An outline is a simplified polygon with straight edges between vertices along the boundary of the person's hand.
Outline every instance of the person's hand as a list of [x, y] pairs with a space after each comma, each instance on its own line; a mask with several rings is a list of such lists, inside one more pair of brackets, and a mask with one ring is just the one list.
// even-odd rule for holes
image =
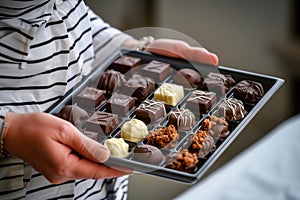
[[184, 41], [171, 39], [156, 39], [155, 41], [147, 46], [146, 45], [145, 51], [170, 57], [186, 59], [186, 60], [202, 62], [203, 63], [214, 65], [218, 65], [218, 58], [216, 54], [210, 52], [204, 48], [200, 47], [193, 47]]
[[12, 154], [22, 159], [33, 167], [47, 178], [51, 182], [56, 184], [75, 179], [96, 179], [118, 177], [129, 173], [116, 170], [99, 163], [107, 161], [110, 155], [108, 149], [99, 143], [89, 138], [81, 133], [70, 123], [54, 116], [44, 113], [19, 114], [13, 113], [8, 113], [5, 120], [9, 125], [5, 132], [4, 139], [5, 149]]

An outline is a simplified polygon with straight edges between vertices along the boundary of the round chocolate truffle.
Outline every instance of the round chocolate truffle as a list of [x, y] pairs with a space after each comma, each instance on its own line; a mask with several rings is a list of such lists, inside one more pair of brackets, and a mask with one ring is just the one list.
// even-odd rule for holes
[[103, 72], [99, 78], [99, 80], [97, 88], [103, 90], [105, 90], [107, 94], [111, 94], [115, 89], [115, 88], [120, 86], [124, 84], [126, 80], [124, 74], [121, 73], [117, 71], [113, 70], [108, 70], [104, 72]]
[[164, 160], [165, 158], [161, 151], [156, 147], [151, 145], [140, 145], [136, 147], [133, 152], [132, 157], [133, 160], [149, 164], [157, 165], [161, 164]]
[[173, 81], [176, 85], [177, 84], [184, 86], [186, 88], [197, 88], [201, 83], [202, 85], [203, 80], [202, 76], [196, 71], [192, 69], [188, 68], [184, 68], [179, 70], [178, 70], [175, 76], [174, 77]]
[[84, 121], [88, 119], [89, 116], [87, 112], [83, 109], [78, 106], [74, 105], [66, 105], [61, 109], [57, 115], [60, 118], [70, 122], [77, 127]]
[[259, 83], [254, 81], [248, 80], [243, 80], [238, 83], [234, 89], [234, 97], [243, 101], [247, 103], [255, 103], [259, 101], [262, 97], [264, 95], [264, 91], [263, 86]]

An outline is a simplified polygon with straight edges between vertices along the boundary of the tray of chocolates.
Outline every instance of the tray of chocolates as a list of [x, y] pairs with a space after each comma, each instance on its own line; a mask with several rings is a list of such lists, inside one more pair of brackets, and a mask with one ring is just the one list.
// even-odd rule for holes
[[111, 157], [105, 164], [112, 167], [123, 167], [185, 183], [193, 183], [202, 177], [207, 170], [234, 140], [257, 113], [282, 85], [285, 81], [280, 78], [222, 66], [214, 66], [178, 59], [169, 58], [141, 51], [131, 51], [127, 49], [120, 49], [87, 76], [70, 92], [57, 103], [50, 108], [48, 112], [72, 123], [84, 134], [104, 145], [111, 151]]

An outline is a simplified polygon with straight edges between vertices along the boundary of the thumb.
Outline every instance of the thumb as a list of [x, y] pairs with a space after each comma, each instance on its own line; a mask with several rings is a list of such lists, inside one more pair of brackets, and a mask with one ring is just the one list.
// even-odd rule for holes
[[110, 156], [110, 152], [109, 151], [106, 147], [94, 140], [79, 132], [77, 139], [74, 140], [75, 143], [74, 144], [72, 148], [78, 153], [82, 156], [92, 161], [96, 162], [100, 162], [102, 163], [108, 160]]

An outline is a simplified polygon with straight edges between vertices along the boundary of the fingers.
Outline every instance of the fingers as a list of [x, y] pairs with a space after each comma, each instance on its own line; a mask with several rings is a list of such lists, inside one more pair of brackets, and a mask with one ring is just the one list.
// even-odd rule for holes
[[[64, 141], [59, 141], [68, 146], [82, 156], [92, 161], [97, 162], [103, 163], [103, 162], [107, 161], [110, 156], [110, 153], [108, 149], [104, 146], [96, 141], [91, 139], [78, 131], [78, 129], [71, 125], [71, 127], [67, 127], [64, 131], [70, 137], [64, 138], [61, 139]], [[69, 133], [73, 132], [73, 134]]]
[[184, 52], [185, 56], [184, 56], [187, 60], [191, 60], [200, 62], [213, 65], [218, 65], [218, 59], [217, 55], [208, 51], [204, 48], [198, 47], [191, 47], [187, 49], [188, 50]]
[[148, 45], [145, 50], [146, 51], [165, 56], [176, 58], [180, 58], [188, 60], [200, 62], [213, 65], [218, 65], [218, 59], [217, 55], [208, 51], [204, 48], [200, 47], [192, 47], [185, 42], [184, 41], [168, 39], [158, 39], [153, 42], [154, 43]]
[[84, 158], [80, 158], [76, 155], [74, 154], [70, 154], [67, 161], [68, 165], [61, 165], [59, 169], [55, 172], [55, 174], [44, 173], [44, 175], [51, 183], [58, 184], [62, 183], [69, 180], [84, 179], [92, 179], [96, 180], [104, 178], [114, 178], [126, 175], [133, 172], [129, 170], [124, 170], [111, 168], [103, 164], [93, 162]]
[[96, 179], [109, 178], [113, 178], [122, 176], [131, 173], [128, 169], [126, 170], [117, 169], [111, 168], [110, 167], [103, 164], [93, 162], [86, 159], [81, 159], [77, 161], [75, 158], [75, 162], [70, 169], [71, 173], [74, 177], [72, 177], [76, 179], [87, 178]]

